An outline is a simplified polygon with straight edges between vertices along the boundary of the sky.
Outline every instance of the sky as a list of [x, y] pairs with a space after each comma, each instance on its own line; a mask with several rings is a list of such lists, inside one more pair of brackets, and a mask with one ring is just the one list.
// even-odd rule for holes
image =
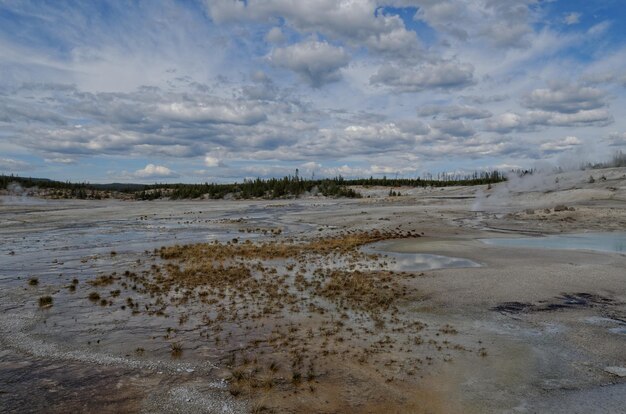
[[626, 3], [621, 0], [249, 0], [50, 1], [0, 0], [0, 172], [65, 180], [99, 182], [231, 182], [254, 177], [279, 177], [299, 171], [302, 177], [416, 177], [431, 173], [532, 167], [544, 163], [560, 164], [601, 160], [626, 147]]

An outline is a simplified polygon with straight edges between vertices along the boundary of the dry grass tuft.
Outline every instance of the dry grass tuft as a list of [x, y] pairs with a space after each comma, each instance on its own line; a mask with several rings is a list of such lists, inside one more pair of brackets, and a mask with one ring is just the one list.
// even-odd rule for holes
[[53, 298], [50, 296], [43, 296], [39, 298], [38, 302], [40, 307], [45, 307], [43, 308], [50, 307], [51, 307], [53, 303]]
[[[365, 383], [375, 391], [373, 395], [364, 395], [363, 400], [385, 398], [385, 392], [410, 378], [416, 378], [421, 365], [432, 364], [431, 357], [414, 358], [416, 353], [450, 351], [467, 352], [448, 342], [435, 342], [427, 335], [453, 334], [457, 331], [450, 325], [422, 332], [426, 326], [398, 308], [400, 303], [415, 292], [408, 287], [408, 274], [386, 271], [384, 259], [361, 252], [360, 248], [369, 243], [415, 235], [397, 231], [347, 232], [331, 237], [318, 237], [306, 240], [281, 239], [276, 231], [271, 241], [255, 243], [249, 240], [235, 239], [225, 243], [218, 242], [171, 246], [157, 249], [133, 269], [98, 277], [88, 283], [95, 287], [117, 285], [109, 291], [112, 298], [125, 296], [123, 308], [129, 308], [134, 315], [162, 317], [168, 322], [166, 336], [154, 335], [170, 342], [174, 336], [186, 340], [199, 332], [204, 347], [211, 347], [223, 367], [229, 370], [229, 390], [232, 395], [258, 401], [260, 396], [272, 396], [257, 407], [256, 412], [298, 412], [297, 408], [280, 409], [296, 395], [319, 399], [332, 399]], [[168, 344], [171, 357], [180, 357], [184, 349], [179, 341]], [[89, 300], [111, 305], [96, 292], [91, 292]], [[355, 367], [367, 377], [355, 380]], [[329, 391], [336, 386], [342, 390]]]
[[183, 352], [183, 348], [182, 344], [178, 342], [175, 342], [170, 344], [170, 352], [173, 357], [179, 357], [181, 356]]

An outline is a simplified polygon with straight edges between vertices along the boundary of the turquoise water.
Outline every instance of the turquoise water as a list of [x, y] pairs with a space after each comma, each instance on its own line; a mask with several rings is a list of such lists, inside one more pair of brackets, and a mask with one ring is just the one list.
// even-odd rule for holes
[[587, 233], [556, 235], [537, 237], [511, 238], [503, 238], [483, 239], [482, 241], [488, 244], [500, 246], [513, 247], [546, 248], [551, 249], [582, 250], [590, 250], [606, 252], [622, 253], [626, 253], [626, 232], [614, 232], [608, 233]]

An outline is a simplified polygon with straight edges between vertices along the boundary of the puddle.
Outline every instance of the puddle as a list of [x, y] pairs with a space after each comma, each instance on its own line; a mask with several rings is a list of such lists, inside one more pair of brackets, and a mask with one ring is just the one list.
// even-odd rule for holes
[[391, 251], [388, 242], [380, 242], [365, 247], [360, 250], [367, 254], [374, 254], [381, 255], [386, 259], [390, 259], [386, 267], [390, 270], [397, 271], [416, 271], [431, 270], [453, 268], [475, 268], [482, 265], [468, 259], [431, 254], [419, 253], [403, 253]]
[[[480, 345], [455, 339], [459, 332], [451, 325], [434, 322], [427, 325], [396, 306], [397, 299], [417, 297], [418, 292], [401, 282], [411, 275], [388, 272], [395, 269], [408, 270], [473, 265], [465, 260], [435, 255], [403, 254], [381, 251], [358, 251], [358, 245], [383, 238], [380, 233], [331, 237], [301, 243], [250, 233], [267, 244], [254, 244], [232, 239], [242, 237], [232, 218], [223, 226], [187, 216], [184, 221], [194, 221], [197, 231], [183, 223], [169, 233], [171, 247], [153, 251], [148, 246], [165, 242], [169, 234], [154, 230], [154, 225], [171, 224], [161, 216], [135, 221], [111, 220], [96, 229], [79, 225], [31, 233], [16, 232], [9, 234], [15, 254], [6, 256], [12, 265], [0, 283], [0, 342], [15, 354], [27, 354], [37, 361], [71, 365], [72, 369], [57, 372], [61, 380], [94, 366], [110, 376], [132, 377], [139, 396], [132, 393], [123, 404], [153, 404], [167, 411], [185, 411], [197, 401], [205, 412], [209, 402], [202, 398], [214, 392], [202, 382], [228, 379], [219, 391], [226, 396], [253, 396], [262, 385], [263, 398], [272, 389], [272, 405], [296, 406], [278, 412], [303, 412], [300, 400], [287, 397], [308, 389], [334, 412], [351, 412], [358, 409], [343, 407], [343, 395], [365, 394], [358, 410], [371, 401], [404, 401], [407, 387], [415, 388], [416, 375], [430, 366], [486, 352]], [[38, 378], [25, 377], [28, 369], [3, 368], [0, 353], [0, 378], [20, 374], [18, 396], [10, 405], [22, 409], [27, 389], [39, 389]], [[86, 382], [85, 386], [68, 381], [68, 389], [54, 390], [59, 396], [75, 392], [82, 396], [108, 384]], [[201, 245], [176, 246], [172, 243], [192, 238], [231, 241]], [[173, 404], [172, 409], [152, 392], [158, 385]], [[46, 294], [53, 298], [52, 306], [39, 307], [38, 300]], [[138, 380], [159, 381], [162, 372], [167, 384], [145, 385]], [[58, 412], [76, 412], [70, 399]], [[119, 404], [118, 411], [139, 411]], [[197, 394], [191, 386], [197, 382], [203, 387]], [[112, 385], [124, 387], [127, 383], [119, 382]], [[358, 373], [360, 382], [352, 383]], [[182, 221], [179, 216], [168, 221]]]
[[617, 232], [615, 233], [587, 233], [560, 235], [555, 235], [540, 237], [506, 238], [481, 239], [482, 242], [492, 245], [510, 247], [546, 248], [551, 249], [578, 250], [588, 250], [617, 253], [626, 253], [626, 232]]
[[626, 335], [626, 327], [615, 327], [617, 328], [613, 328], [609, 329], [610, 332], [615, 334]]
[[[61, 273], [88, 273], [112, 271], [115, 267], [135, 259], [134, 255], [166, 245], [217, 241], [271, 239], [271, 229], [277, 228], [292, 234], [313, 230], [315, 226], [304, 223], [293, 223], [285, 219], [285, 212], [297, 211], [295, 207], [264, 212], [256, 206], [228, 212], [222, 211], [184, 211], [190, 208], [171, 213], [167, 204], [163, 210], [145, 208], [145, 215], [139, 205], [133, 206], [134, 210], [129, 210], [128, 216], [111, 218], [106, 207], [101, 207], [104, 219], [96, 220], [92, 217], [68, 218], [68, 213], [58, 213], [52, 218], [45, 217], [46, 210], [33, 210], [31, 216], [28, 212], [8, 210], [0, 213], [0, 227], [3, 231], [0, 252], [2, 266], [0, 281], [10, 283], [17, 278], [35, 274], [44, 278], [55, 277]], [[82, 212], [82, 206], [65, 206], [61, 203], [50, 202], [47, 206], [51, 208], [58, 206], [68, 209], [75, 208]], [[111, 251], [116, 251], [117, 257], [114, 261], [109, 260]], [[111, 203], [111, 210], [116, 211], [117, 203]], [[18, 225], [14, 217], [23, 223]], [[8, 205], [5, 199], [1, 205]], [[33, 202], [34, 208], [40, 204]]]

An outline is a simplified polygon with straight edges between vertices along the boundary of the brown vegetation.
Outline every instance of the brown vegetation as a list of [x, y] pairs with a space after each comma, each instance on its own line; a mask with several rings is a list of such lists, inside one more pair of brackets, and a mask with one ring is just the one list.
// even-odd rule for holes
[[[309, 411], [319, 409], [321, 400], [339, 404], [343, 399], [341, 393], [359, 393], [366, 387], [375, 390], [360, 399], [357, 405], [341, 409], [358, 409], [358, 405], [370, 400], [385, 400], [386, 394], [415, 382], [417, 373], [425, 366], [433, 363], [433, 353], [442, 355], [444, 362], [452, 359], [451, 352], [468, 352], [462, 345], [436, 339], [440, 334], [453, 335], [457, 332], [449, 324], [435, 331], [432, 337], [422, 331], [428, 327], [397, 307], [400, 301], [419, 296], [407, 283], [410, 274], [387, 271], [381, 258], [363, 253], [360, 248], [367, 244], [393, 238], [419, 237], [416, 233], [374, 232], [346, 232], [333, 237], [304, 240], [279, 239], [258, 243], [237, 240], [165, 247], [154, 251], [151, 264], [145, 264], [144, 270], [128, 270], [121, 274], [102, 275], [88, 282], [92, 287], [101, 288], [116, 284], [120, 289], [108, 290], [110, 298], [105, 301], [97, 291], [90, 293], [89, 300], [111, 306], [119, 297], [132, 315], [141, 314], [154, 317], [175, 317], [179, 328], [167, 327], [165, 338], [173, 357], [181, 357], [184, 331], [193, 330], [212, 351], [226, 371], [232, 395], [251, 399], [259, 410]], [[359, 381], [350, 380], [358, 373]]]

